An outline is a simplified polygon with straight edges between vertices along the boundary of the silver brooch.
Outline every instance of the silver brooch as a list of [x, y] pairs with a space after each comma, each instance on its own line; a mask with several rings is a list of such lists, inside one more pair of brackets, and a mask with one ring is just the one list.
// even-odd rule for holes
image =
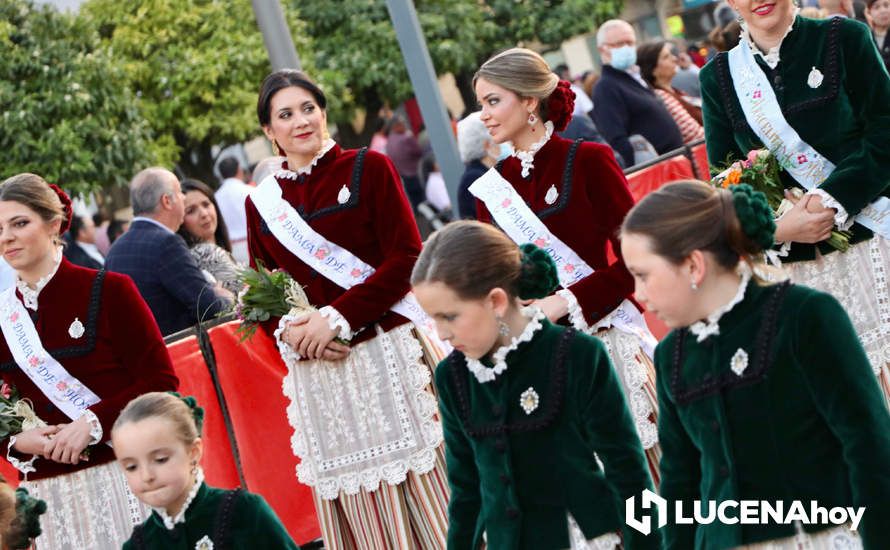
[[522, 393], [520, 397], [520, 406], [528, 416], [529, 415], [538, 408], [539, 402], [539, 396], [532, 386], [530, 387]]
[[83, 336], [85, 330], [83, 325], [76, 316], [76, 318], [69, 327], [68, 332], [72, 339], [77, 339]]
[[213, 550], [214, 546], [212, 540], [206, 535], [196, 543], [195, 550]]
[[736, 375], [741, 376], [743, 372], [744, 372], [748, 365], [748, 355], [743, 349], [739, 348], [733, 356], [730, 361], [731, 369]]
[[809, 87], [815, 89], [821, 86], [824, 78], [822, 73], [816, 67], [812, 67], [812, 68], [808, 76], [807, 83]]
[[351, 193], [347, 186], [343, 185], [338, 194], [337, 199], [338, 204], [345, 204], [351, 198]]
[[555, 185], [551, 185], [547, 192], [546, 191], [545, 200], [546, 204], [551, 205], [555, 203], [559, 195]]

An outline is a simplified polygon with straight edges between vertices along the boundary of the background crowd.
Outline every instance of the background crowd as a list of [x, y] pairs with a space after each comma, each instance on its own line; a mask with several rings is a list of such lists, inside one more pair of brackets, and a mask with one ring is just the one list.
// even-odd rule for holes
[[[683, 364], [683, 330], [653, 356], [654, 341], [639, 308], [641, 271], [674, 258], [639, 217], [668, 210], [651, 206], [681, 191], [707, 207], [722, 228], [712, 240], [676, 254], [693, 277], [675, 285], [702, 316], [667, 323], [678, 329], [705, 318], [711, 326], [739, 302], [783, 326], [779, 369], [798, 362], [791, 332], [824, 336], [825, 325], [798, 327], [792, 306], [820, 302], [813, 318], [843, 317], [862, 302], [831, 351], [836, 359], [852, 353], [847, 381], [862, 401], [838, 395], [818, 372], [810, 393], [771, 384], [825, 417], [800, 435], [828, 456], [793, 481], [803, 486], [829, 475], [836, 484], [818, 496], [841, 501], [855, 494], [882, 515], [881, 484], [867, 485], [861, 478], [876, 471], [857, 442], [868, 434], [877, 457], [890, 451], [890, 439], [874, 427], [887, 424], [884, 399], [871, 374], [887, 387], [884, 339], [864, 338], [871, 331], [886, 337], [876, 295], [886, 286], [879, 266], [890, 261], [886, 240], [854, 226], [853, 215], [887, 188], [882, 176], [862, 174], [863, 189], [850, 192], [849, 176], [887, 158], [875, 147], [856, 157], [845, 145], [887, 137], [859, 120], [877, 112], [888, 90], [890, 0], [870, 0], [860, 7], [866, 27], [837, 20], [858, 16], [854, 2], [821, 0], [786, 44], [785, 56], [808, 56], [797, 36], [824, 38], [838, 29], [872, 57], [843, 73], [851, 84], [840, 102], [856, 111], [840, 128], [847, 141], [823, 133], [815, 120], [794, 122], [805, 137], [841, 160], [836, 174], [775, 225], [771, 210], [756, 229], [770, 238], [757, 240], [731, 192], [676, 187], [635, 208], [623, 174], [706, 138], [710, 157], [744, 159], [749, 132], [729, 123], [736, 95], [718, 94], [717, 74], [740, 33], [755, 45], [775, 86], [781, 86], [773, 53], [784, 40], [735, 20], [723, 22], [704, 48], [668, 40], [639, 42], [636, 29], [616, 18], [599, 25], [595, 40], [603, 66], [600, 74], [571, 75], [566, 66], [549, 67], [537, 53], [515, 47], [482, 63], [472, 82], [480, 109], [452, 122], [465, 172], [453, 206], [422, 125], [414, 131], [405, 111], [382, 109], [364, 147], [349, 150], [328, 134], [328, 96], [300, 71], [276, 71], [261, 86], [256, 114], [275, 154], [250, 167], [237, 155], [222, 155], [213, 164], [220, 177], [203, 181], [157, 166], [128, 174], [130, 211], [112, 219], [94, 216], [32, 173], [8, 178], [0, 190], [0, 224], [5, 224], [7, 250], [18, 237], [37, 249], [31, 264], [12, 253], [6, 283], [48, 348], [63, 349], [48, 333], [100, 341], [64, 364], [97, 393], [95, 410], [72, 422], [41, 397], [34, 403], [52, 422], [8, 439], [6, 458], [25, 474], [39, 456], [55, 462], [28, 480], [30, 489], [51, 503], [46, 540], [90, 540], [96, 533], [67, 531], [78, 505], [64, 505], [64, 495], [86, 487], [114, 487], [119, 505], [128, 495], [109, 446], [97, 447], [87, 465], [80, 453], [156, 416], [167, 420], [150, 438], [174, 442], [180, 497], [157, 507], [128, 545], [147, 535], [161, 546], [195, 499], [194, 510], [241, 502], [244, 513], [257, 513], [284, 548], [294, 546], [262, 499], [229, 495], [202, 484], [200, 427], [154, 393], [177, 386], [161, 339], [231, 311], [242, 289], [240, 269], [248, 265], [284, 269], [299, 282], [317, 310], [270, 320], [263, 327], [276, 341], [288, 370], [284, 383], [301, 481], [313, 486], [322, 531], [329, 547], [398, 547], [478, 544], [484, 517], [493, 549], [537, 540], [549, 548], [564, 540], [567, 520], [573, 548], [621, 544], [614, 531], [624, 528], [625, 547], [660, 547], [660, 537], [638, 538], [619, 522], [553, 493], [557, 508], [511, 523], [538, 504], [524, 490], [553, 481], [505, 446], [529, 445], [526, 456], [543, 450], [512, 432], [552, 429], [567, 441], [565, 455], [601, 452], [609, 482], [620, 487], [622, 497], [659, 485], [671, 498], [684, 499], [701, 483], [724, 488], [735, 464], [723, 464], [718, 435], [690, 430], [705, 414], [686, 410], [675, 375], [669, 387], [664, 375]], [[586, 332], [563, 356], [593, 357], [595, 382], [569, 367], [569, 379], [588, 385], [589, 396], [568, 392], [572, 411], [595, 399], [621, 422], [585, 426], [596, 446], [559, 424], [505, 425], [499, 396], [442, 379], [457, 356], [485, 389], [485, 368], [503, 373], [510, 350], [535, 338], [538, 330], [553, 346]], [[529, 293], [521, 286], [525, 259], [495, 202], [481, 197], [477, 182], [493, 168], [538, 215], [548, 233], [578, 251], [578, 262], [554, 265], [553, 283]], [[479, 333], [490, 336], [474, 358], [472, 332], [463, 327], [469, 345], [440, 363], [434, 391], [412, 369], [432, 372], [444, 355], [422, 319], [391, 307], [411, 289], [441, 282], [421, 301], [439, 327], [453, 322], [439, 305], [491, 300]], [[279, 225], [296, 220], [360, 257], [350, 285], [330, 279], [320, 256], [304, 257], [283, 238]], [[122, 438], [126, 481], [142, 502], [111, 509], [107, 536], [123, 540], [153, 502], [146, 473], [134, 474], [150, 451]], [[793, 291], [786, 307], [783, 284], [768, 294], [751, 288], [746, 258], [771, 248], [775, 240], [785, 243], [792, 278], [819, 290]], [[448, 268], [438, 244], [450, 240], [500, 250], [499, 284], [489, 284], [479, 259]], [[716, 529], [705, 534], [726, 547], [788, 536], [786, 529], [742, 534]], [[387, 425], [396, 423], [413, 434], [390, 464], [368, 450], [390, 442]], [[821, 241], [835, 223], [854, 235], [851, 251], [829, 256]], [[838, 285], [855, 261], [873, 268], [872, 285]], [[699, 343], [718, 332], [704, 330], [691, 348], [702, 363], [718, 353]], [[517, 401], [527, 416], [538, 407], [539, 396], [530, 386]], [[468, 398], [478, 421], [502, 422], [490, 435], [469, 420]], [[708, 425], [715, 434], [739, 425], [731, 414]], [[393, 379], [383, 396], [367, 393], [383, 374]], [[676, 549], [693, 543], [694, 533], [671, 531]], [[288, 208], [272, 211], [264, 201], [270, 187]], [[737, 296], [711, 320], [706, 310], [733, 292]], [[436, 396], [443, 416], [445, 437], [432, 428]], [[746, 478], [744, 490], [770, 490], [763, 478]], [[481, 224], [453, 223], [462, 218], [502, 226], [512, 240]], [[93, 514], [100, 514], [105, 502], [99, 490], [89, 496]], [[791, 465], [758, 465], [778, 480]], [[140, 413], [139, 400], [126, 404], [146, 392], [158, 401]], [[511, 452], [518, 472], [504, 471], [503, 453]], [[872, 546], [878, 538], [873, 520], [863, 535]], [[687, 464], [714, 459], [705, 471], [691, 471]], [[856, 426], [844, 410], [861, 414], [868, 426]], [[158, 363], [152, 377], [140, 378], [147, 361]], [[40, 187], [43, 198], [31, 197], [17, 187]], [[407, 405], [395, 387], [415, 389]], [[343, 361], [342, 373], [323, 370], [332, 361]], [[559, 382], [557, 377], [531, 381], [539, 388]], [[421, 239], [445, 225], [424, 249]], [[861, 88], [872, 77], [878, 81], [866, 94]], [[760, 418], [770, 430], [782, 423]], [[811, 392], [832, 402], [830, 411]], [[738, 460], [758, 461], [739, 450]], [[584, 478], [592, 488], [606, 481]], [[622, 246], [619, 231], [633, 236]], [[645, 304], [657, 304], [655, 289]]]

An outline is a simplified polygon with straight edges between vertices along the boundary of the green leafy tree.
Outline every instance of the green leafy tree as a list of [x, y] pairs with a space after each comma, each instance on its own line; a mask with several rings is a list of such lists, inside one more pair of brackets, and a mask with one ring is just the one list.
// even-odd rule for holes
[[94, 28], [86, 21], [46, 6], [37, 7], [29, 0], [0, 0], [0, 147], [0, 164], [3, 178], [26, 171], [36, 173], [76, 194], [86, 194], [114, 184], [124, 184], [136, 170], [157, 160], [149, 148], [150, 131], [138, 110], [135, 96], [120, 84], [123, 79], [123, 69], [101, 45]]
[[[224, 2], [204, 0], [89, 0], [81, 6], [81, 15], [96, 23], [104, 42], [125, 65], [125, 80], [120, 85], [133, 89], [140, 97], [139, 107], [157, 135], [154, 144], [156, 149], [176, 158], [180, 167], [186, 174], [212, 181], [212, 146], [241, 142], [257, 134], [256, 107], [257, 94], [262, 80], [272, 69], [255, 19], [250, 0], [232, 0]], [[299, 53], [311, 48], [300, 22], [292, 15], [287, 21]]]
[[[317, 76], [330, 95], [342, 97], [340, 109], [329, 113], [331, 119], [340, 123], [341, 139], [350, 146], [368, 142], [375, 126], [377, 110], [386, 103], [395, 105], [410, 97], [413, 92], [384, 0], [333, 2], [326, 0], [289, 0], [290, 10], [298, 13], [313, 41], [314, 50], [299, 52], [317, 67]], [[551, 47], [574, 35], [592, 30], [595, 25], [617, 14], [623, 0], [415, 0], [418, 16], [437, 74], [454, 73], [465, 102], [469, 107], [476, 103], [471, 84], [472, 75], [481, 63], [495, 51], [521, 44], [540, 49]], [[367, 111], [364, 128], [356, 132], [349, 124], [358, 108]]]

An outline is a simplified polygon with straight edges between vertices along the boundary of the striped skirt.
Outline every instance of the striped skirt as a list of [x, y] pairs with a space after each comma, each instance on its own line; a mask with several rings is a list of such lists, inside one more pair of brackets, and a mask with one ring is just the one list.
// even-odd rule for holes
[[27, 489], [31, 496], [44, 500], [47, 505], [47, 512], [40, 517], [42, 533], [35, 541], [35, 550], [119, 550], [125, 541], [129, 539], [135, 525], [142, 523], [151, 514], [151, 509], [136, 498], [129, 489], [120, 466], [114, 461], [64, 475], [31, 481], [22, 481], [21, 486]]
[[447, 507], [449, 492], [442, 448], [437, 451], [437, 464], [433, 470], [425, 474], [408, 473], [406, 481], [396, 486], [382, 483], [376, 491], [369, 492], [363, 488], [355, 495], [342, 495], [334, 500], [320, 499], [315, 492], [315, 504], [326, 550], [356, 550], [375, 549], [398, 550], [423, 550], [442, 549], [446, 547], [447, 522]]
[[283, 382], [283, 391], [290, 401], [286, 415], [294, 430], [292, 448], [301, 461], [297, 469], [298, 479], [313, 488], [313, 495], [326, 550], [363, 549], [421, 550], [445, 548], [449, 491], [436, 400], [432, 394], [432, 369], [443, 356], [437, 346], [411, 325], [403, 325], [386, 332], [379, 329], [376, 337], [353, 346], [348, 357], [340, 361], [294, 361], [284, 344], [278, 345], [289, 370]]

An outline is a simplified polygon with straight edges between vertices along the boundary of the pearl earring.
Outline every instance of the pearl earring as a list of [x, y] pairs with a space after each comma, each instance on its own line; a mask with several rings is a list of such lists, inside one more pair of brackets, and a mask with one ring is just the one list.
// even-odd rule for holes
[[691, 288], [693, 291], [697, 291], [698, 290], [698, 286], [696, 282], [693, 280], [691, 283]]

